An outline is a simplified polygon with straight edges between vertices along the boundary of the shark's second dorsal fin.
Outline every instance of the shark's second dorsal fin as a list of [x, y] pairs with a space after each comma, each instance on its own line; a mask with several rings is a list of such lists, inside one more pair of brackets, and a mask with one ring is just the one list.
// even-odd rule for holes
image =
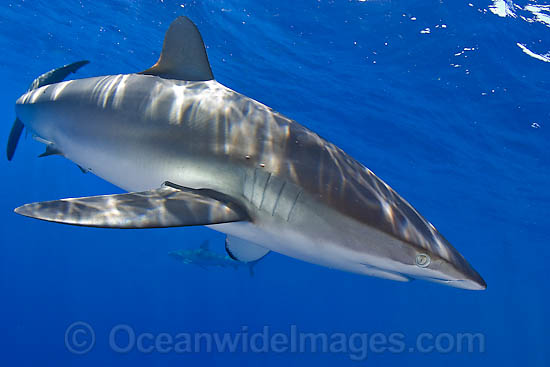
[[189, 18], [182, 16], [173, 21], [166, 33], [161, 54], [156, 64], [139, 74], [153, 75], [168, 79], [174, 79], [190, 81], [204, 81], [214, 79], [209, 63], [204, 44], [201, 36], [196, 26]]

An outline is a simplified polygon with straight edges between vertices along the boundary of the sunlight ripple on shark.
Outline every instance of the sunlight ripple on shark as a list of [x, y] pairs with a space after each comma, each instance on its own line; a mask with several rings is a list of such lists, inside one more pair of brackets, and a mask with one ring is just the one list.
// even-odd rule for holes
[[152, 67], [138, 74], [113, 75], [61, 82], [65, 77], [87, 62], [79, 62], [54, 70], [38, 78], [16, 104], [17, 118], [8, 143], [8, 158], [12, 159], [21, 131], [26, 128], [47, 147], [44, 155], [59, 154], [74, 162], [85, 171], [90, 171], [131, 193], [58, 200], [24, 205], [14, 210], [19, 214], [44, 220], [75, 225], [112, 228], [150, 228], [204, 225], [227, 234], [226, 248], [233, 258], [246, 262], [256, 261], [272, 251], [317, 264], [361, 274], [402, 281], [420, 278], [460, 288], [481, 290], [487, 288], [484, 280], [426, 219], [372, 172], [340, 149], [301, 125], [258, 102], [229, 89], [214, 80], [202, 39], [195, 25], [187, 17], [180, 17], [173, 22], [167, 32], [159, 61]]

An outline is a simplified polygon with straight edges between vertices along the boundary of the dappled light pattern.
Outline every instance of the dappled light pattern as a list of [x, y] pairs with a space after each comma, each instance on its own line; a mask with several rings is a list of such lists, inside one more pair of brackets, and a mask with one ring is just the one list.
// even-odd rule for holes
[[158, 77], [132, 74], [109, 76], [75, 81], [60, 92], [38, 89], [22, 97], [22, 101], [53, 101], [60, 98], [70, 100], [87, 90], [90, 104], [118, 118], [112, 118], [120, 130], [129, 130], [118, 134], [126, 139], [139, 139], [140, 144], [149, 145], [149, 151], [165, 151], [168, 158], [176, 160], [182, 157], [195, 157], [219, 159], [242, 169], [244, 175], [240, 194], [252, 205], [288, 221], [292, 219], [293, 208], [303, 195], [308, 195], [347, 216], [398, 239], [453, 263], [467, 264], [462, 256], [412, 207], [372, 172], [340, 149], [306, 128], [260, 103], [229, 89], [215, 81], [191, 82], [163, 79]]
[[108, 228], [157, 228], [213, 224], [231, 222], [246, 219], [246, 215], [238, 208], [229, 203], [225, 203], [192, 191], [186, 192], [169, 187], [164, 187], [159, 189], [144, 192], [107, 195], [66, 199], [28, 204], [15, 209], [18, 214], [43, 220], [74, 225]]

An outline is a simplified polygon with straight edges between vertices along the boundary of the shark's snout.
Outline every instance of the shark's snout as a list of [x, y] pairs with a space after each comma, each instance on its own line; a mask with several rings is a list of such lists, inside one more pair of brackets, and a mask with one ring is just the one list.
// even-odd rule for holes
[[460, 277], [457, 277], [457, 279], [449, 280], [443, 283], [454, 287], [472, 290], [484, 290], [488, 287], [485, 281], [477, 271], [473, 267], [469, 266], [468, 267], [459, 269]]
[[418, 267], [424, 268], [425, 272], [420, 274], [417, 278], [425, 279], [434, 282], [458, 288], [472, 290], [485, 290], [487, 286], [486, 282], [481, 276], [461, 255], [457, 253], [458, 256], [452, 261], [441, 259], [431, 260], [429, 255], [421, 254], [420, 258], [426, 259], [419, 263], [419, 256], [417, 256], [416, 265]]

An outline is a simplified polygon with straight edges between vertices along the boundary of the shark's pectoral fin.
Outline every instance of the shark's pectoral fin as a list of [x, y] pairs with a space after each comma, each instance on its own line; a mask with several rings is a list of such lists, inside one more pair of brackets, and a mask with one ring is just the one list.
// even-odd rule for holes
[[215, 224], [248, 220], [247, 212], [237, 204], [230, 201], [222, 194], [217, 198], [207, 194], [216, 192], [212, 190], [195, 190], [191, 189], [183, 190], [166, 186], [158, 189], [141, 192], [66, 199], [28, 204], [15, 209], [16, 213], [30, 217], [48, 221], [73, 225], [108, 228], [157, 228]]
[[233, 259], [242, 262], [248, 263], [257, 261], [261, 259], [271, 251], [269, 249], [262, 247], [254, 243], [237, 237], [231, 236], [227, 236], [225, 246], [227, 254]]
[[139, 74], [153, 75], [168, 79], [175, 79], [189, 81], [204, 81], [214, 79], [210, 66], [202, 38], [197, 28], [189, 18], [182, 16], [172, 22], [165, 36], [162, 52], [156, 64]]

